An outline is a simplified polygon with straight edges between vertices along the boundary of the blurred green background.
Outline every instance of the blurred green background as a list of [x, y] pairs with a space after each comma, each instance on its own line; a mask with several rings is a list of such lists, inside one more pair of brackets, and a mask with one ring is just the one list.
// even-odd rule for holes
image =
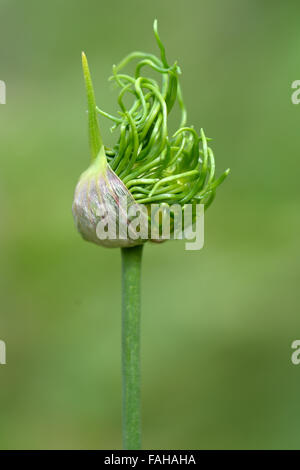
[[[171, 63], [177, 58], [183, 71], [182, 86], [189, 114], [188, 122], [212, 137], [218, 174], [229, 166], [232, 172], [206, 216], [205, 247], [201, 252], [185, 251], [183, 242], [147, 245], [144, 254], [142, 332], [143, 417], [144, 449], [300, 448], [300, 366], [291, 365], [291, 342], [300, 337], [299, 294], [299, 235], [300, 107], [291, 103], [291, 83], [300, 78], [299, 3], [250, 0], [168, 0], [103, 2], [99, 0], [52, 2], [0, 0], [0, 77], [7, 85], [7, 105], [0, 105], [0, 300], [0, 338], [7, 344], [7, 365], [0, 367], [0, 449], [96, 448], [121, 449], [120, 312], [120, 250], [108, 250], [83, 242], [74, 227], [71, 210], [74, 186], [89, 161], [85, 97], [80, 58], [82, 49], [87, 53], [95, 85], [98, 104], [109, 112], [116, 111], [116, 96], [107, 81], [112, 65], [133, 49], [158, 53], [151, 28], [155, 17]], [[111, 142], [110, 123], [100, 119], [105, 142]]]

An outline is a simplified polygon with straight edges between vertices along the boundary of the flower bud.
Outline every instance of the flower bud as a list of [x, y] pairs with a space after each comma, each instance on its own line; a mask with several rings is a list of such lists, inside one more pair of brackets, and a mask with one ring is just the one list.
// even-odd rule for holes
[[[92, 163], [86, 172], [82, 174], [76, 188], [73, 206], [73, 213], [77, 228], [85, 240], [109, 247], [121, 247], [138, 245], [149, 239], [153, 241], [164, 241], [163, 229], [165, 219], [169, 221], [169, 238], [175, 238], [187, 208], [191, 215], [188, 225], [193, 225], [197, 212], [197, 206], [202, 205], [207, 209], [215, 197], [216, 189], [228, 175], [228, 169], [216, 180], [214, 155], [202, 128], [199, 134], [193, 127], [186, 126], [187, 116], [179, 82], [180, 69], [176, 62], [170, 67], [167, 61], [165, 50], [157, 31], [157, 22], [154, 21], [154, 33], [161, 53], [159, 58], [151, 54], [135, 52], [125, 57], [118, 66], [114, 66], [112, 79], [120, 89], [118, 100], [120, 110], [117, 117], [103, 111], [96, 106], [94, 92], [86, 56], [82, 54], [82, 62], [87, 94], [90, 149], [92, 158]], [[100, 133], [97, 114], [104, 116], [114, 123], [112, 130], [119, 129], [119, 138], [112, 148], [104, 147]], [[168, 116], [177, 101], [181, 112], [181, 120], [178, 130], [170, 136], [168, 130]], [[142, 70], [147, 67], [152, 69], [162, 77], [161, 83], [142, 74]], [[134, 75], [123, 74], [123, 69], [134, 60], [138, 60]], [[158, 205], [161, 210], [158, 217], [153, 217], [152, 205]], [[131, 105], [128, 109], [124, 103], [125, 95], [134, 99]]]

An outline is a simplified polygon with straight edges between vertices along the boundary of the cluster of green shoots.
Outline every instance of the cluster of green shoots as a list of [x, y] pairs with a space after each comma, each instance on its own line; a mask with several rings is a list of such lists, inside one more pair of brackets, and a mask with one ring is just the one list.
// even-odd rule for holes
[[[114, 116], [96, 107], [97, 112], [113, 121], [113, 130], [119, 129], [120, 135], [113, 148], [105, 147], [106, 158], [111, 168], [123, 182], [137, 202], [146, 204], [154, 202], [171, 204], [176, 203], [180, 205], [202, 203], [207, 208], [214, 199], [216, 189], [228, 175], [229, 169], [216, 179], [214, 155], [202, 128], [199, 133], [192, 127], [186, 127], [187, 115], [179, 82], [180, 69], [176, 62], [169, 67], [166, 57], [165, 50], [157, 31], [157, 21], [154, 21], [154, 32], [160, 51], [160, 58], [148, 53], [134, 52], [125, 57], [119, 65], [113, 67], [113, 74], [111, 78], [120, 89], [118, 100], [119, 107], [118, 116]], [[170, 137], [168, 131], [168, 116], [177, 101], [181, 111], [181, 120], [179, 129]], [[160, 81], [141, 75], [145, 67], [149, 67], [162, 76]], [[123, 73], [123, 69], [133, 60], [137, 60], [134, 76]], [[124, 102], [126, 94], [134, 98], [130, 109], [126, 109]]]

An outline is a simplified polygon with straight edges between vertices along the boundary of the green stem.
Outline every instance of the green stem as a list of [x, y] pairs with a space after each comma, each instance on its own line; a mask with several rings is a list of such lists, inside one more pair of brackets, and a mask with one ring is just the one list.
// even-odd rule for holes
[[123, 392], [122, 403], [123, 425], [123, 447], [127, 450], [137, 450], [141, 449], [141, 411], [140, 388], [140, 289], [141, 265], [143, 245], [130, 248], [122, 248], [122, 350], [122, 386]]

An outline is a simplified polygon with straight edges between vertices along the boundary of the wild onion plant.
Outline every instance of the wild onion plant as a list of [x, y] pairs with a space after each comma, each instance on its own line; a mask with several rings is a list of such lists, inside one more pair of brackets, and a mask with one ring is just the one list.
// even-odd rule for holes
[[[188, 204], [194, 207], [202, 203], [206, 210], [214, 199], [217, 188], [228, 175], [229, 169], [216, 179], [214, 155], [203, 130], [198, 133], [195, 128], [187, 126], [187, 115], [179, 82], [180, 69], [176, 61], [171, 67], [167, 60], [165, 50], [157, 31], [157, 22], [154, 21], [154, 33], [160, 52], [160, 58], [148, 53], [134, 52], [125, 57], [117, 66], [113, 66], [113, 74], [110, 78], [119, 89], [118, 102], [119, 110], [115, 116], [97, 107], [86, 55], [82, 53], [82, 62], [87, 95], [91, 165], [81, 176], [75, 190], [73, 213], [76, 225], [84, 239], [104, 246], [121, 248], [122, 256], [122, 362], [123, 384], [123, 443], [125, 449], [141, 449], [140, 377], [140, 278], [142, 253], [145, 242], [151, 238], [153, 220], [150, 214], [150, 206], [155, 203], [167, 208], [175, 204], [183, 214]], [[140, 237], [131, 236], [126, 218], [125, 229], [120, 220], [130, 207], [147, 207], [140, 224]], [[113, 122], [112, 131], [119, 131], [115, 145], [111, 148], [104, 145], [99, 129], [98, 114]], [[177, 102], [181, 113], [180, 123], [177, 131], [170, 136], [168, 129], [168, 117]], [[100, 220], [117, 227], [113, 237], [99, 236], [97, 229]], [[124, 70], [132, 63], [136, 63], [134, 75], [130, 75]], [[174, 214], [171, 214], [172, 231], [175, 231]], [[147, 76], [145, 72], [151, 70], [157, 79]], [[126, 207], [121, 207], [121, 198], [126, 198]], [[142, 230], [143, 223], [147, 224], [146, 232]], [[125, 105], [130, 97], [130, 106]]]

